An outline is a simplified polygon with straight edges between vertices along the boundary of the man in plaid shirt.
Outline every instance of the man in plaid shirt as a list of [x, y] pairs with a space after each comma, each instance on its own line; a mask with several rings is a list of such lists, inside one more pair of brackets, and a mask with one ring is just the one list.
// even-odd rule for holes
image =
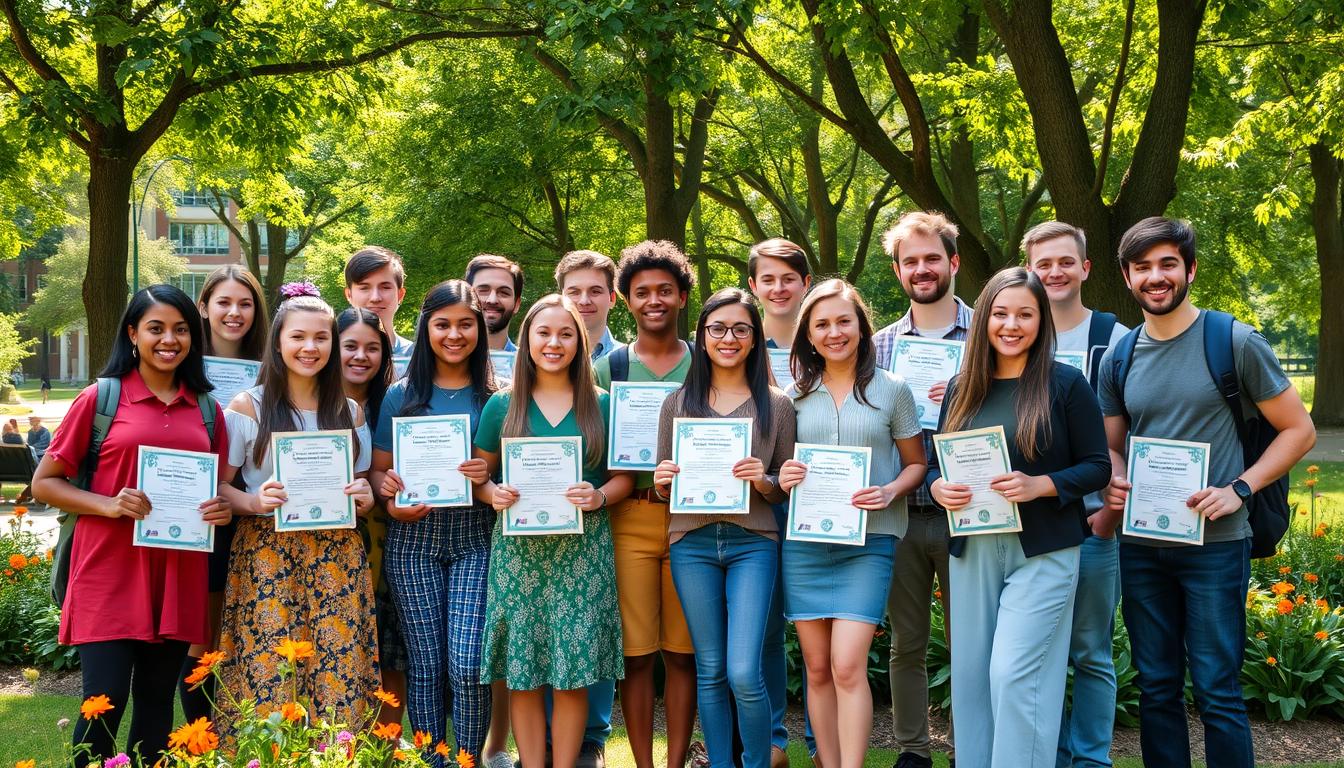
[[[945, 617], [948, 603], [948, 526], [945, 511], [934, 502], [925, 486], [918, 487], [908, 500], [909, 528], [898, 544], [887, 611], [892, 632], [889, 676], [893, 701], [893, 732], [900, 753], [894, 768], [931, 768], [926, 659], [930, 630], [930, 594], [936, 573]], [[896, 337], [906, 335], [964, 341], [971, 324], [972, 310], [952, 293], [952, 283], [960, 265], [956, 247], [957, 228], [944, 215], [934, 212], [913, 212], [903, 215], [883, 237], [884, 250], [893, 260], [893, 268], [911, 303], [909, 312], [874, 335], [878, 367], [889, 369]], [[928, 390], [931, 401], [941, 403], [946, 385], [943, 381]], [[925, 454], [932, 456], [932, 431], [923, 431]]]

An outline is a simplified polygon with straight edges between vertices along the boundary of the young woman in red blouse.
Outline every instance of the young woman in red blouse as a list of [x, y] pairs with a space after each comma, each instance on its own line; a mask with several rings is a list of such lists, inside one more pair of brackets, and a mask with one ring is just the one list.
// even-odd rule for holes
[[[200, 313], [185, 292], [168, 285], [156, 285], [137, 292], [127, 307], [109, 361], [99, 377], [120, 379], [121, 389], [116, 413], [102, 445], [88, 491], [71, 484], [88, 452], [97, 397], [96, 383], [78, 395], [34, 475], [34, 498], [76, 515], [67, 593], [62, 608], [59, 641], [79, 649], [85, 698], [105, 694], [114, 708], [97, 720], [78, 719], [73, 743], [90, 745], [90, 757], [116, 755], [115, 738], [129, 699], [134, 695], [134, 710], [125, 752], [137, 751], [145, 764], [153, 764], [166, 749], [178, 673], [189, 644], [208, 642], [207, 553], [132, 546], [133, 525], [152, 511], [148, 497], [136, 487], [138, 445], [217, 453], [224, 470], [228, 443], [222, 410], [215, 404], [214, 440], [210, 440], [197, 400], [211, 389], [202, 369], [203, 334]], [[217, 526], [231, 520], [230, 504], [219, 496], [200, 506], [203, 519]]]

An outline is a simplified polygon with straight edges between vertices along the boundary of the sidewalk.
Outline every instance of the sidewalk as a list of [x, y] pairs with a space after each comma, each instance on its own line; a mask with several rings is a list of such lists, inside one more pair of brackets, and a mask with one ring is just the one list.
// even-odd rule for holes
[[1344, 461], [1344, 428], [1331, 427], [1318, 429], [1316, 446], [1308, 453], [1306, 459], [1314, 461]]

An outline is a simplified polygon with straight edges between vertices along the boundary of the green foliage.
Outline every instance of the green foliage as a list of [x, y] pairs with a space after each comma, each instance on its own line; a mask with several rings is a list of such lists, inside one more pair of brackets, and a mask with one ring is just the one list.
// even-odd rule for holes
[[22, 318], [17, 314], [0, 314], [0, 372], [6, 373], [17, 369], [23, 361], [33, 354], [33, 348], [37, 343], [37, 339], [29, 339], [25, 340], [20, 337], [17, 326]]
[[[59, 245], [55, 254], [48, 259], [46, 285], [35, 294], [33, 303], [27, 311], [24, 321], [29, 328], [44, 328], [53, 332], [59, 332], [82, 322], [85, 316], [82, 294], [84, 279], [88, 265], [88, 234], [82, 233], [67, 236]], [[171, 243], [166, 239], [146, 240], [140, 232], [139, 255], [139, 285], [144, 286], [165, 282], [186, 272], [188, 261], [174, 254]], [[133, 263], [127, 261], [127, 285], [132, 283]]]
[[5, 531], [0, 534], [0, 663], [30, 665], [59, 670], [76, 667], [78, 663], [75, 648], [58, 644], [59, 611], [50, 600], [50, 576], [51, 564], [41, 539], [29, 530], [32, 521], [11, 515], [5, 522]]
[[1254, 594], [1248, 604], [1248, 638], [1242, 681], [1245, 698], [1261, 705], [1270, 720], [1306, 719], [1320, 713], [1344, 714], [1344, 608], [1331, 609], [1316, 603], [1318, 593], [1307, 586], [1300, 594], [1307, 599], [1300, 604], [1286, 596], [1281, 598], [1262, 592]]

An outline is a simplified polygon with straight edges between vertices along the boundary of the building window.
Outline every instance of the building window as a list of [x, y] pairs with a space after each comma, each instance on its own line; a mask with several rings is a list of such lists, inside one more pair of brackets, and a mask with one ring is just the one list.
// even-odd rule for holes
[[194, 300], [198, 299], [207, 277], [207, 275], [202, 273], [195, 273], [187, 272], [170, 279], [171, 284], [181, 289]]
[[28, 276], [25, 272], [20, 272], [15, 275], [16, 279], [16, 290], [17, 296], [20, 301], [26, 301], [28, 298]]
[[171, 194], [176, 206], [196, 206], [209, 207], [213, 205], [217, 202], [212, 195], [207, 192], [198, 191], [193, 185], [184, 190], [174, 190]]
[[179, 255], [226, 255], [229, 251], [229, 232], [223, 224], [215, 223], [175, 223], [169, 224], [169, 238], [173, 245], [175, 252]]

